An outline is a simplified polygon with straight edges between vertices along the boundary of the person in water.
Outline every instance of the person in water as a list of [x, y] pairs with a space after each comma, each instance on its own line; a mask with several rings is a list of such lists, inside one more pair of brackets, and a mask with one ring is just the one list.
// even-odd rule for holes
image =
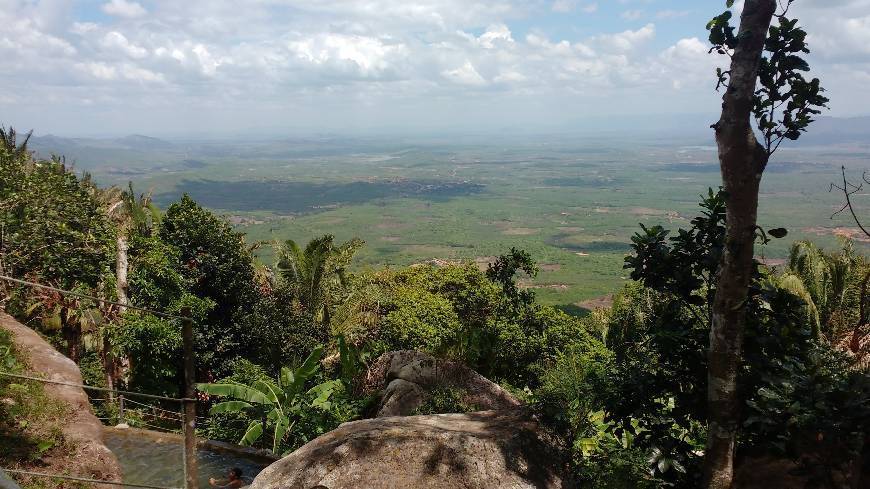
[[218, 480], [214, 478], [209, 478], [209, 484], [213, 487], [232, 489], [238, 489], [244, 486], [244, 483], [242, 479], [242, 470], [239, 468], [233, 468], [228, 471], [227, 480]]

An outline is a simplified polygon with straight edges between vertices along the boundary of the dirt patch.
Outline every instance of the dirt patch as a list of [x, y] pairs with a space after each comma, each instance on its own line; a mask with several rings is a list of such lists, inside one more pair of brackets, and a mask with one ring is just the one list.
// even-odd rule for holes
[[539, 265], [540, 270], [550, 272], [558, 271], [561, 269], [561, 265], [556, 263], [544, 263]]
[[837, 236], [854, 240], [860, 242], [870, 242], [870, 239], [858, 228], [838, 227], [834, 228], [816, 227], [811, 227], [807, 228], [803, 228], [802, 231], [808, 233], [812, 233], [820, 236], [831, 235]]
[[558, 283], [546, 284], [534, 284], [531, 280], [525, 279], [523, 280], [519, 280], [517, 284], [520, 289], [542, 289], [563, 290], [567, 290], [570, 286], [567, 284]]
[[756, 256], [755, 259], [760, 263], [766, 266], [771, 267], [780, 267], [786, 264], [788, 260], [784, 259], [772, 258], [768, 258]]
[[493, 256], [479, 256], [474, 259], [474, 262], [481, 271], [486, 271], [491, 264], [495, 263], [497, 257]]
[[657, 209], [640, 207], [629, 208], [629, 212], [634, 215], [641, 216], [658, 216], [667, 215], [668, 211]]
[[327, 218], [320, 220], [317, 221], [317, 224], [322, 225], [334, 225], [342, 223], [346, 221], [346, 219], [342, 217], [329, 217], [331, 218]]
[[580, 232], [584, 230], [584, 228], [580, 227], [567, 226], [563, 226], [561, 227], [557, 227], [558, 230], [567, 233], [576, 233]]
[[411, 244], [407, 245], [402, 245], [402, 251], [412, 255], [423, 257], [427, 256], [436, 257], [450, 257], [452, 250], [448, 247], [436, 245], [418, 244]]
[[613, 294], [608, 294], [603, 296], [590, 299], [576, 303], [575, 304], [580, 307], [591, 311], [602, 308], [610, 308], [613, 303]]
[[[103, 443], [103, 427], [99, 420], [93, 415], [87, 395], [81, 388], [54, 384], [45, 384], [44, 388], [46, 395], [68, 406], [69, 417], [63, 421], [60, 427], [64, 441], [71, 449], [55, 454], [46, 454], [41, 461], [48, 466], [41, 466], [39, 470], [45, 472], [63, 473], [95, 479], [121, 481], [120, 467], [114, 455]], [[30, 368], [29, 375], [72, 384], [82, 384], [82, 376], [77, 365], [54, 349], [32, 330], [21, 324], [5, 313], [0, 313], [0, 328], [4, 329], [12, 334], [15, 346], [27, 359]], [[99, 485], [100, 488], [115, 486]]]
[[400, 222], [396, 221], [383, 221], [375, 226], [375, 228], [380, 230], [395, 229], [400, 229], [406, 226]]
[[589, 253], [581, 252], [575, 252], [574, 254], [578, 256], [585, 257], [590, 255]]
[[505, 235], [520, 236], [524, 236], [537, 234], [540, 230], [536, 228], [514, 227], [516, 228], [509, 228], [501, 232]]
[[386, 242], [397, 242], [401, 240], [401, 237], [397, 236], [384, 236], [379, 239]]

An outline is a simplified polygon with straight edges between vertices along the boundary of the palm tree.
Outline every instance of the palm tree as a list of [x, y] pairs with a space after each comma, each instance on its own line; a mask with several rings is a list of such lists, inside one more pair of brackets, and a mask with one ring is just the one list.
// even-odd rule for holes
[[303, 250], [294, 240], [287, 240], [277, 249], [278, 259], [277, 267], [279, 276], [288, 289], [297, 306], [309, 312], [323, 325], [327, 327], [331, 324], [330, 316], [332, 307], [341, 301], [341, 297], [345, 292], [348, 280], [347, 271], [354, 255], [365, 242], [356, 238], [340, 245], [335, 245], [333, 235], [324, 235], [309, 242]]
[[19, 143], [17, 131], [11, 127], [7, 129], [0, 125], [0, 149], [9, 154], [10, 157], [17, 158], [24, 156], [28, 153], [27, 145], [32, 135], [32, 131], [27, 133], [24, 137], [24, 141]]
[[798, 241], [792, 245], [787, 269], [779, 279], [779, 286], [791, 292], [804, 300], [808, 317], [813, 327], [814, 335], [833, 344], [844, 346], [854, 354], [860, 354], [862, 340], [867, 334], [867, 284], [870, 279], [870, 266], [862, 255], [856, 254], [850, 241], [845, 241], [840, 251], [826, 252], [809, 241]]
[[[116, 187], [111, 187], [104, 190], [98, 190], [97, 198], [106, 206], [106, 214], [117, 226], [116, 245], [115, 276], [115, 290], [118, 303], [123, 304], [117, 308], [117, 314], [123, 314], [126, 309], [123, 305], [129, 304], [129, 287], [128, 280], [129, 268], [128, 242], [130, 234], [134, 231], [147, 236], [152, 234], [160, 219], [160, 210], [153, 204], [150, 192], [146, 194], [141, 194], [137, 200], [131, 181], [126, 191]], [[112, 348], [109, 342], [110, 335], [104, 331], [101, 356], [107, 383], [110, 389], [114, 387], [116, 379], [123, 374], [124, 367], [118, 365], [118, 360], [111, 355]], [[126, 360], [121, 358], [121, 364], [127, 364]]]
[[[150, 235], [160, 220], [160, 211], [152, 202], [151, 193], [141, 194], [137, 200], [132, 185], [132, 183], [128, 183], [128, 190], [121, 190], [116, 187], [112, 187], [102, 192], [101, 199], [107, 206], [107, 214], [116, 224], [118, 229], [117, 238], [117, 248], [115, 272], [116, 284], [116, 294], [120, 304], [129, 304], [127, 276], [129, 272], [128, 241], [130, 233], [134, 231], [144, 235]], [[123, 307], [118, 311], [123, 313], [125, 309]]]

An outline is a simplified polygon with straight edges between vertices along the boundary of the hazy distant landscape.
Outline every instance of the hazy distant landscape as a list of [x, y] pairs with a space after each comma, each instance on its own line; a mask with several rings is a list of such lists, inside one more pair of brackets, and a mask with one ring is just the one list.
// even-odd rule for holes
[[[603, 136], [573, 135], [413, 138], [327, 136], [252, 140], [190, 140], [137, 136], [109, 139], [71, 139], [54, 136], [35, 137], [31, 146], [41, 154], [62, 153], [80, 170], [92, 173], [100, 184], [125, 186], [131, 180], [138, 192], [151, 190], [162, 207], [186, 192], [204, 205], [222, 213], [252, 242], [292, 239], [302, 242], [329, 232], [344, 240], [357, 236], [367, 241], [357, 260], [357, 267], [400, 266], [431, 260], [472, 260], [482, 265], [514, 246], [529, 251], [541, 265], [541, 274], [522, 285], [534, 288], [542, 301], [572, 310], [586, 301], [615, 291], [626, 278], [621, 263], [639, 223], [661, 224], [670, 229], [685, 227], [698, 210], [699, 194], [721, 181], [712, 137], [672, 135], [668, 137], [647, 136], [625, 139]], [[829, 184], [839, 178], [841, 164], [857, 174], [865, 169], [870, 155], [870, 119], [825, 119], [801, 144], [783, 148], [768, 168], [763, 182], [760, 213], [763, 226], [789, 228], [789, 237], [760, 248], [766, 259], [784, 259], [793, 240], [806, 238], [828, 247], [836, 245], [838, 235], [852, 235], [854, 224], [844, 218], [829, 218], [841, 202], [841, 194], [828, 192]], [[263, 262], [272, 265], [271, 246], [262, 246], [259, 252]]]

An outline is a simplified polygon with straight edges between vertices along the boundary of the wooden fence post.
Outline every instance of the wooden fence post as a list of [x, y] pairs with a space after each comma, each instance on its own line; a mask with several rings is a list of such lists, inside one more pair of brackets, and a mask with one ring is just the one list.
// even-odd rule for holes
[[183, 317], [182, 324], [183, 347], [184, 353], [184, 399], [183, 403], [184, 419], [184, 450], [183, 455], [185, 472], [185, 489], [198, 489], [198, 472], [197, 468], [195, 431], [196, 423], [196, 411], [195, 364], [193, 344], [193, 323], [190, 317], [190, 309], [186, 307], [180, 311]]
[[119, 395], [118, 397], [119, 403], [119, 413], [118, 418], [119, 416], [118, 424], [121, 425], [125, 424], [125, 400], [123, 395]]

